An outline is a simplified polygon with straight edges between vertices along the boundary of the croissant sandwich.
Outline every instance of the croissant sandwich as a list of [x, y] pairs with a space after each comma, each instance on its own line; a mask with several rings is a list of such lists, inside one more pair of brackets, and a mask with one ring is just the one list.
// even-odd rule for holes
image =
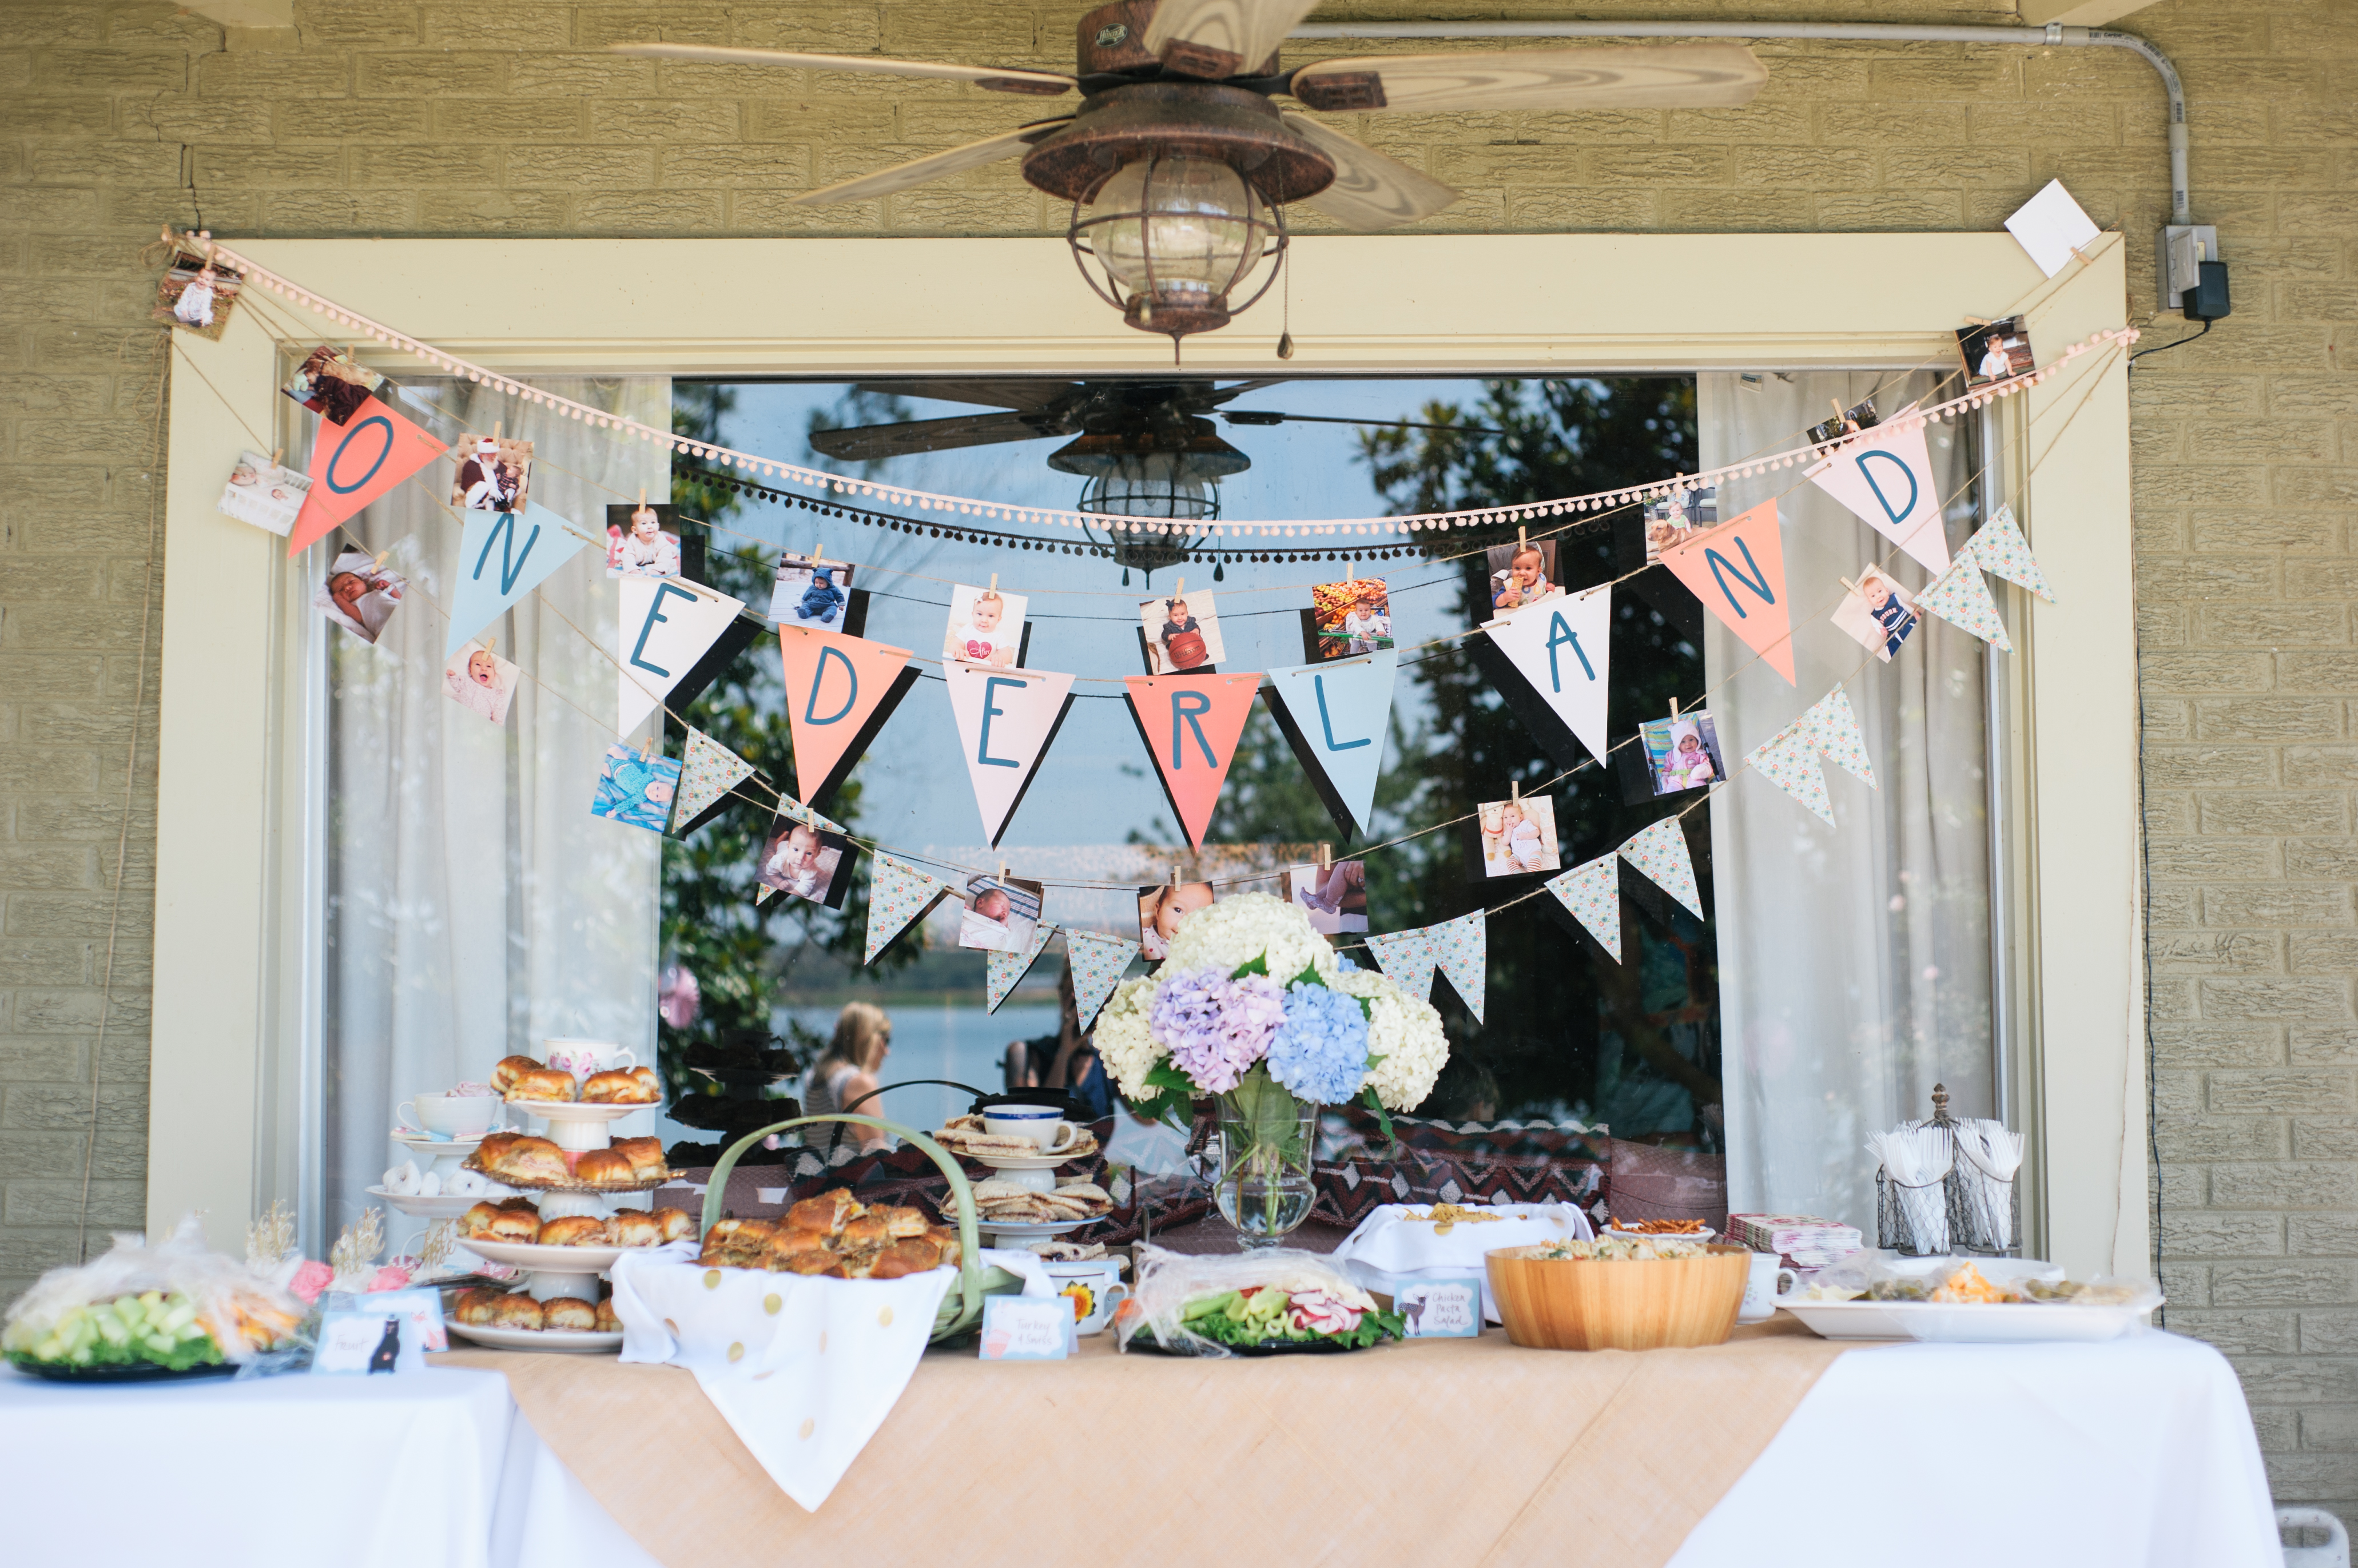
[[652, 1104], [658, 1102], [660, 1091], [652, 1073], [645, 1069], [602, 1071], [592, 1075], [581, 1085], [580, 1098], [583, 1103]]
[[584, 1184], [600, 1187], [626, 1188], [636, 1185], [640, 1179], [630, 1160], [619, 1152], [610, 1148], [581, 1152], [576, 1159], [573, 1170], [574, 1178]]
[[548, 1330], [577, 1332], [593, 1332], [598, 1326], [596, 1307], [590, 1303], [578, 1298], [559, 1297], [542, 1303], [543, 1326]]
[[518, 1073], [503, 1093], [507, 1101], [574, 1102], [578, 1097], [577, 1083], [571, 1074], [558, 1069], [536, 1067], [532, 1072]]
[[540, 1227], [537, 1238], [538, 1245], [552, 1247], [580, 1246], [602, 1246], [608, 1244], [607, 1221], [590, 1216], [569, 1216], [545, 1221]]
[[514, 1054], [501, 1059], [492, 1069], [490, 1083], [493, 1090], [504, 1096], [519, 1076], [540, 1070], [543, 1065], [528, 1055]]
[[504, 1182], [521, 1185], [567, 1181], [569, 1173], [561, 1150], [547, 1139], [520, 1135], [504, 1139], [495, 1149], [489, 1139], [465, 1164]]

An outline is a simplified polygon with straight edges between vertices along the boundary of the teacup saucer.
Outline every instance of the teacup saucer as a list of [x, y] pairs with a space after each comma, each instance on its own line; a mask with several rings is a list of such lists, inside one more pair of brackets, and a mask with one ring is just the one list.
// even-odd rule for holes
[[437, 1219], [456, 1217], [464, 1214], [474, 1206], [487, 1200], [481, 1195], [438, 1195], [432, 1196], [393, 1194], [380, 1185], [373, 1185], [366, 1189], [370, 1196], [406, 1215], [422, 1218]]

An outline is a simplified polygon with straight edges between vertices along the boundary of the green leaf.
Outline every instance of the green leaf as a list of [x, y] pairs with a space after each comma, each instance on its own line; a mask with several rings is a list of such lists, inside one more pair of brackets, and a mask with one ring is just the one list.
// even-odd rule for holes
[[1374, 1087], [1368, 1085], [1362, 1092], [1365, 1102], [1377, 1117], [1387, 1141], [1397, 1141], [1389, 1111], [1382, 1104]]
[[1361, 997], [1355, 997], [1366, 1021], [1371, 1025], [1373, 1021], [1372, 999]]
[[1266, 961], [1266, 955], [1258, 956], [1237, 968], [1232, 973], [1231, 979], [1240, 979], [1254, 975], [1267, 975], [1269, 971]]
[[1319, 975], [1314, 963], [1309, 965], [1289, 983], [1289, 987], [1296, 985], [1308, 985], [1325, 988], [1326, 983]]

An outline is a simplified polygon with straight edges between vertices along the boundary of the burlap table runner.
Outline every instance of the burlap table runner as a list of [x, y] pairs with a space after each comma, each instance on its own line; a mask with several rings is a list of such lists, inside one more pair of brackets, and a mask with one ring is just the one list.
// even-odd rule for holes
[[1024, 1563], [1074, 1552], [1094, 1563], [1199, 1566], [1214, 1542], [1264, 1563], [1534, 1564], [1649, 1568], [1663, 1563], [1759, 1454], [1841, 1347], [1780, 1319], [1711, 1348], [1637, 1353], [1522, 1351], [1500, 1335], [1390, 1344], [1346, 1356], [1206, 1361], [1115, 1352], [1110, 1334], [1086, 1340], [1066, 1363], [984, 1364], [973, 1352], [929, 1351], [891, 1415], [818, 1513], [806, 1513], [778, 1490], [683, 1369], [590, 1357], [466, 1350], [435, 1357], [436, 1363], [500, 1370], [540, 1437], [634, 1539], [668, 1568], [740, 1568], [747, 1561]]

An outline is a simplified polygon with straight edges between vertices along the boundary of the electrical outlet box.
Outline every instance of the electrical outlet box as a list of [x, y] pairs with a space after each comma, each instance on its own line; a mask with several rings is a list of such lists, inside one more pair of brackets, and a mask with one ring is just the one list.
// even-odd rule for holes
[[2201, 263], [2221, 261], [2215, 225], [2169, 225], [2162, 229], [2157, 247], [2158, 310], [2183, 310], [2185, 294], [2201, 286]]

